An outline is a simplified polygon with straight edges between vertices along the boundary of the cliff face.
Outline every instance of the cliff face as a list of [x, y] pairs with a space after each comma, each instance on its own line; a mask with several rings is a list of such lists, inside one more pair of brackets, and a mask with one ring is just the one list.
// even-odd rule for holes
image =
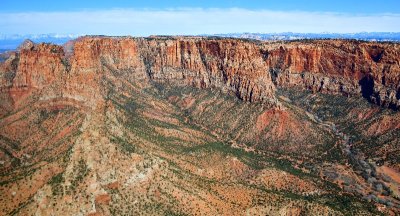
[[336, 41], [329, 41], [295, 42], [285, 44], [274, 44], [264, 45], [264, 52], [268, 56], [266, 61], [269, 69], [273, 75], [273, 78], [277, 86], [299, 86], [317, 91], [328, 93], [343, 93], [349, 95], [361, 94], [366, 98], [371, 101], [384, 106], [399, 107], [400, 69], [400, 48], [398, 44], [389, 44], [349, 41]]
[[[51, 83], [56, 79], [62, 76], [65, 69], [64, 65], [62, 63], [62, 58], [64, 54], [62, 47], [55, 45], [47, 44], [43, 44], [36, 46], [32, 44], [29, 46], [22, 46], [18, 54], [16, 54], [17, 66], [15, 71], [11, 70], [7, 72], [15, 72], [15, 76], [12, 82], [12, 87], [21, 87], [40, 88]], [[11, 69], [13, 64], [16, 62], [11, 62]], [[10, 65], [5, 66], [10, 69]]]
[[153, 40], [141, 41], [141, 45], [143, 53], [144, 61], [147, 67], [147, 71], [151, 79], [161, 81], [177, 81], [203, 88], [210, 87], [215, 87], [233, 91], [242, 99], [248, 101], [257, 101], [272, 102], [274, 99], [274, 93], [275, 87], [272, 82], [270, 75], [266, 69], [266, 63], [263, 59], [259, 47], [251, 43], [246, 43], [236, 40], [203, 40], [190, 39], [186, 40], [164, 40], [166, 41]]
[[398, 44], [367, 43], [352, 41], [324, 41], [273, 43], [256, 44], [252, 42], [232, 39], [182, 38], [121, 38], [99, 37], [84, 37], [78, 39], [67, 47], [45, 44], [21, 46], [20, 50], [0, 66], [2, 92], [16, 91], [20, 89], [39, 89], [51, 85], [57, 86], [63, 96], [83, 100], [90, 98], [92, 101], [100, 97], [98, 84], [107, 72], [118, 73], [125, 79], [175, 83], [181, 85], [192, 85], [202, 88], [213, 87], [235, 92], [239, 98], [248, 101], [261, 101], [274, 104], [276, 100], [274, 94], [276, 87], [289, 87], [296, 86], [326, 93], [337, 93], [349, 95], [361, 95], [371, 101], [381, 105], [396, 108], [400, 106], [400, 84], [400, 50]]
[[[12, 53], [8, 59], [0, 65], [0, 97], [2, 101], [0, 105], [0, 115], [14, 108], [20, 100], [29, 96], [30, 92], [35, 89], [42, 89], [46, 86], [59, 82], [65, 75], [66, 69], [63, 63], [64, 52], [62, 47], [55, 45], [47, 44], [35, 45], [31, 42], [26, 42], [22, 45], [21, 45], [18, 52]], [[52, 95], [60, 93], [59, 89], [54, 89], [48, 94]]]

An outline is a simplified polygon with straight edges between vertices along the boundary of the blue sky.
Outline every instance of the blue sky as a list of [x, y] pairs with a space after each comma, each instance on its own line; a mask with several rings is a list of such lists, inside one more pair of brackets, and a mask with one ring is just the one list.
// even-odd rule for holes
[[362, 13], [400, 13], [400, 4], [398, 0], [384, 0], [380, 1], [374, 0], [337, 0], [333, 1], [315, 0], [256, 0], [167, 0], [109, 0], [105, 1], [99, 0], [65, 0], [61, 1], [51, 0], [43, 0], [39, 1], [31, 0], [21, 0], [17, 1], [2, 1], [0, 11], [5, 12], [49, 11], [72, 11], [88, 9], [97, 10], [121, 8], [134, 8], [138, 9], [149, 8], [155, 9], [176, 8], [240, 8], [256, 10], [263, 9], [267, 10], [292, 11], [296, 10], [301, 11], [319, 12]]
[[102, 1], [98, 0], [72, 0], [66, 1], [44, 0], [40, 1], [28, 0], [21, 0], [17, 1], [3, 1], [0, 5], [0, 34], [38, 34], [45, 33], [127, 35], [144, 36], [154, 34], [204, 34], [239, 32], [329, 32], [346, 33], [366, 31], [390, 31], [398, 32], [400, 28], [400, 1], [392, 0], [375, 1], [369, 0], [338, 0], [334, 1], [310, 0], [306, 1], [282, 0], [247, 1], [241, 0], [200, 0], [196, 1], [186, 0], [141, 0], [137, 1], [127, 0]]

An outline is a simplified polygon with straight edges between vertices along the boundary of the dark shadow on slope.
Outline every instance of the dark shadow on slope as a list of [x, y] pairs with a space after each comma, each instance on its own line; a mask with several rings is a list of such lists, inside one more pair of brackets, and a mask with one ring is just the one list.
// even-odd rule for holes
[[366, 76], [359, 81], [359, 83], [361, 87], [361, 92], [363, 97], [366, 98], [370, 103], [371, 101], [371, 97], [373, 93], [374, 89], [374, 82], [373, 78], [369, 75], [367, 76]]
[[400, 87], [397, 91], [396, 95], [396, 99], [399, 100], [400, 100]]

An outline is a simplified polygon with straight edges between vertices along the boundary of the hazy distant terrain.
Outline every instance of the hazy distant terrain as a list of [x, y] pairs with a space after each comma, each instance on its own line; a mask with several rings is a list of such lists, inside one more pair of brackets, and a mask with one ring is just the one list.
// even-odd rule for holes
[[52, 43], [60, 45], [63, 44], [69, 40], [73, 39], [79, 36], [80, 35], [73, 35], [47, 34], [41, 34], [37, 35], [33, 34], [23, 35], [1, 35], [0, 33], [0, 53], [4, 52], [6, 50], [12, 50], [17, 48], [24, 40], [29, 39], [36, 43], [46, 42], [47, 43]]
[[262, 40], [290, 40], [311, 39], [350, 39], [370, 41], [400, 41], [400, 33], [396, 32], [372, 32], [350, 33], [345, 33], [341, 34], [337, 33], [299, 33], [288, 32], [284, 33], [240, 33], [220, 34], [216, 34], [213, 36], [227, 37], [240, 38], [244, 38]]
[[[285, 33], [232, 33], [224, 34], [202, 35], [205, 36], [230, 37], [235, 38], [244, 38], [260, 40], [288, 40], [311, 39], [351, 39], [371, 41], [400, 41], [400, 32], [391, 32], [351, 33], [346, 34], [328, 33], [299, 33], [287, 32]], [[56, 44], [61, 45], [70, 40], [76, 38], [81, 35], [71, 34], [41, 34], [37, 35], [33, 34], [23, 35], [0, 35], [0, 53], [4, 52], [4, 50], [12, 50], [17, 48], [25, 39], [29, 39], [36, 43], [44, 42]]]

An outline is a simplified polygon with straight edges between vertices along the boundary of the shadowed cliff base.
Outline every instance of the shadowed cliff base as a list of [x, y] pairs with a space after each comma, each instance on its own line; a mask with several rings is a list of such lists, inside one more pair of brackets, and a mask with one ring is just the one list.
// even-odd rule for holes
[[374, 91], [374, 81], [372, 77], [370, 76], [366, 76], [360, 80], [359, 83], [361, 87], [361, 92], [362, 96], [370, 102], [372, 102], [371, 97], [373, 95]]

